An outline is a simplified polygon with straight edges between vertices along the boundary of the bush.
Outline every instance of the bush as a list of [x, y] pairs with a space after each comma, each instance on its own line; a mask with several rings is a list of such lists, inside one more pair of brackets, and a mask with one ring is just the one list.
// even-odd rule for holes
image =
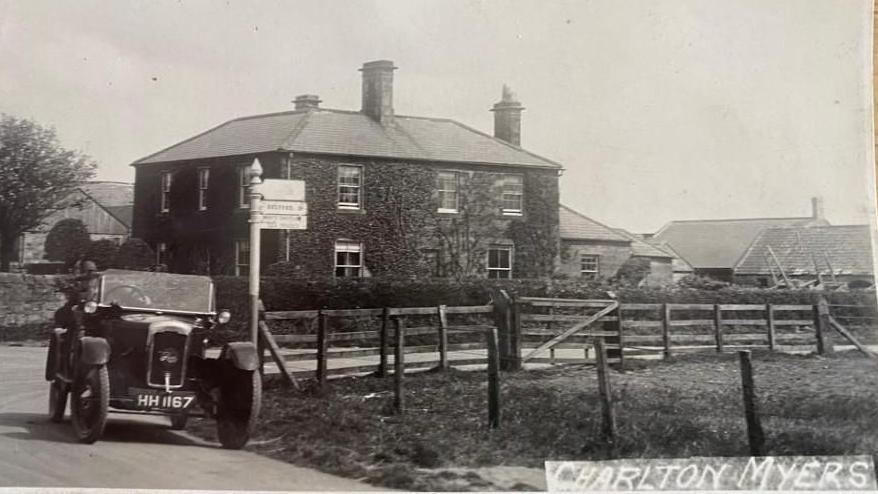
[[86, 254], [91, 243], [90, 237], [86, 228], [81, 220], [69, 218], [58, 221], [51, 229], [46, 237], [45, 246], [45, 258], [54, 261], [63, 261], [69, 266]]
[[152, 266], [155, 261], [155, 253], [146, 242], [138, 238], [131, 238], [124, 242], [119, 248], [112, 267], [124, 269], [140, 270], [144, 270]]
[[[632, 288], [615, 286], [600, 282], [585, 282], [578, 280], [534, 279], [491, 280], [485, 279], [470, 279], [459, 281], [448, 279], [393, 279], [383, 278], [306, 280], [275, 277], [261, 278], [260, 295], [267, 310], [293, 310], [391, 307], [417, 307], [445, 305], [479, 305], [488, 303], [496, 290], [505, 289], [510, 295], [586, 299], [610, 299], [610, 291], [620, 302], [631, 303], [779, 304], [815, 304], [822, 295], [832, 304], [862, 305], [869, 308], [870, 314], [875, 313], [875, 291], [839, 292], [825, 292], [806, 290], [774, 290], [729, 285], [708, 289], [681, 287]], [[218, 307], [232, 311], [233, 320], [228, 329], [233, 332], [246, 328], [249, 312], [248, 279], [243, 277], [214, 276]]]
[[116, 243], [108, 239], [103, 239], [91, 242], [85, 255], [86, 259], [94, 261], [98, 270], [104, 270], [112, 266], [116, 259], [119, 248]]

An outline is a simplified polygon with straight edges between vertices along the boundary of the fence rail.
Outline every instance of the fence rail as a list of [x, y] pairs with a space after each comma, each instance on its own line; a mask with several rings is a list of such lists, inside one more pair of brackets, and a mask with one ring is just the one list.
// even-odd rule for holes
[[[317, 370], [297, 369], [296, 374], [313, 372], [320, 382], [328, 375], [374, 371], [377, 375], [389, 375], [400, 327], [408, 340], [401, 354], [416, 356], [405, 362], [404, 369], [488, 364], [487, 344], [482, 335], [496, 329], [498, 337], [499, 366], [506, 370], [520, 368], [523, 363], [595, 363], [594, 341], [603, 338], [610, 363], [623, 365], [625, 356], [670, 356], [676, 353], [754, 348], [790, 351], [827, 351], [826, 334], [846, 316], [829, 317], [829, 305], [762, 304], [648, 303], [620, 303], [614, 300], [558, 299], [539, 297], [511, 297], [502, 293], [489, 304], [473, 306], [454, 306], [278, 311], [264, 312], [266, 322], [297, 321], [306, 323], [307, 334], [275, 334], [277, 344], [299, 347], [282, 358], [290, 363], [317, 359]], [[360, 320], [373, 329], [351, 331], [351, 320]], [[362, 358], [379, 356], [378, 363], [364, 364]], [[347, 329], [339, 324], [348, 319]]]

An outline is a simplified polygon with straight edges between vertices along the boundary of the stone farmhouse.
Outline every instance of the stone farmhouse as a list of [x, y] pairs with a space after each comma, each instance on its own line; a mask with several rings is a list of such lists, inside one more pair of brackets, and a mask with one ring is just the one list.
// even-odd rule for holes
[[120, 182], [100, 181], [91, 181], [81, 185], [62, 202], [65, 206], [53, 211], [43, 222], [39, 228], [26, 232], [19, 238], [17, 259], [19, 266], [48, 262], [45, 258], [44, 246], [47, 234], [59, 220], [73, 218], [83, 222], [92, 240], [110, 239], [120, 245], [131, 235], [133, 192], [133, 184]]
[[308, 230], [262, 232], [262, 266], [283, 261], [285, 274], [303, 278], [319, 276], [354, 277], [387, 274], [414, 276], [477, 276], [496, 278], [548, 276], [555, 271], [559, 254], [559, 164], [520, 147], [522, 106], [505, 86], [501, 100], [493, 105], [494, 132], [491, 136], [450, 119], [397, 115], [393, 103], [394, 64], [384, 59], [362, 65], [362, 105], [359, 111], [327, 109], [316, 95], [298, 95], [292, 111], [236, 118], [135, 162], [133, 235], [148, 241], [171, 271], [243, 275], [249, 271], [248, 212], [249, 165], [258, 157], [264, 170], [263, 178], [305, 180], [308, 209]]
[[632, 260], [642, 259], [648, 268], [647, 274], [642, 283], [648, 285], [663, 285], [673, 281], [674, 256], [662, 249], [646, 242], [638, 236], [624, 230], [612, 228], [562, 204], [559, 211], [561, 246], [560, 265], [558, 272], [570, 278], [605, 279], [616, 277], [623, 265]]

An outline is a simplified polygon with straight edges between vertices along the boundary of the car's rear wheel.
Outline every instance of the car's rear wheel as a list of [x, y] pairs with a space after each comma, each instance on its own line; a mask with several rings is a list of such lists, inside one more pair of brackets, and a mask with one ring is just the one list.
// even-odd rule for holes
[[69, 389], [67, 384], [59, 379], [56, 378], [50, 382], [49, 397], [49, 403], [48, 410], [49, 420], [53, 422], [60, 422], [63, 420], [67, 403]]
[[255, 371], [235, 371], [232, 377], [220, 386], [220, 395], [217, 410], [217, 428], [219, 440], [222, 446], [227, 449], [240, 449], [246, 445], [254, 429], [261, 405], [261, 396], [262, 386], [261, 375]]
[[189, 417], [188, 413], [178, 413], [170, 415], [171, 427], [172, 430], [182, 430], [186, 427]]
[[71, 391], [71, 420], [79, 442], [93, 443], [102, 435], [108, 415], [109, 401], [109, 378], [106, 365], [86, 367], [80, 371], [74, 380]]

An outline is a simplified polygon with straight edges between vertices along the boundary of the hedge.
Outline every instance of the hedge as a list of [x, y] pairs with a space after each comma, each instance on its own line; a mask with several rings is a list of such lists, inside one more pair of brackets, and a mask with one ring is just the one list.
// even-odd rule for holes
[[[606, 299], [612, 296], [624, 303], [799, 304], [815, 304], [822, 295], [832, 304], [859, 305], [867, 307], [862, 315], [875, 315], [876, 300], [874, 291], [825, 292], [806, 290], [773, 290], [730, 285], [709, 289], [673, 287], [663, 288], [627, 288], [598, 283], [588, 283], [578, 280], [528, 279], [499, 280], [473, 279], [460, 281], [447, 279], [387, 279], [383, 278], [303, 280], [273, 277], [262, 277], [260, 293], [267, 310], [292, 310], [390, 307], [412, 307], [446, 305], [481, 305], [489, 302], [493, 291], [505, 288], [511, 295], [524, 296], [593, 299]], [[245, 277], [215, 276], [218, 307], [232, 310], [233, 318], [228, 330], [243, 331], [246, 327], [249, 310], [248, 282]]]

